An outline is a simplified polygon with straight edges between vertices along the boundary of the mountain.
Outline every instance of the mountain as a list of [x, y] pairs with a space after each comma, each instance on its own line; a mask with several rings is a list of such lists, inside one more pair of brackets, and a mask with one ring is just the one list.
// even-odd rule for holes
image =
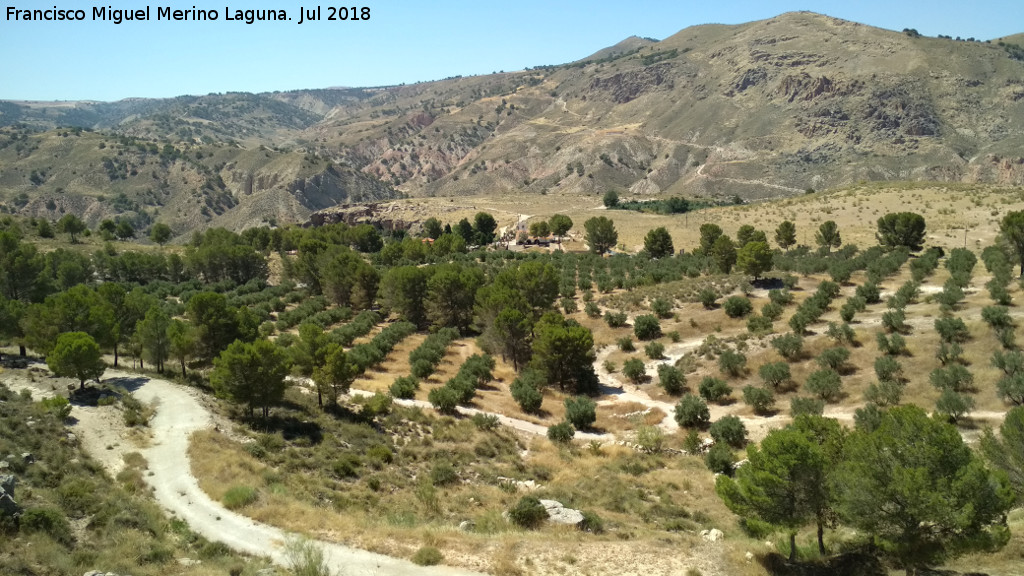
[[602, 194], [611, 188], [631, 196], [666, 195], [765, 198], [871, 180], [930, 180], [1024, 185], [1024, 34], [987, 42], [921, 37], [915, 31], [895, 32], [802, 11], [748, 24], [694, 26], [661, 41], [633, 37], [576, 62], [512, 72], [387, 87], [308, 90], [255, 94], [233, 93], [121, 102], [0, 103], [0, 197], [10, 211], [56, 217], [61, 209], [83, 213], [94, 220], [131, 208], [136, 218], [169, 221], [179, 232], [216, 223], [238, 228], [264, 221], [303, 219], [311, 211], [332, 203], [412, 196]]

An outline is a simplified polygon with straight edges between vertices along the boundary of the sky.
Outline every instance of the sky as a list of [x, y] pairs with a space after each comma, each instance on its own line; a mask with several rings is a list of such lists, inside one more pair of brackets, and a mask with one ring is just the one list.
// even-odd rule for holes
[[[521, 0], [514, 2], [447, 0], [368, 0], [347, 5], [370, 9], [368, 20], [327, 21], [330, 5], [310, 0], [219, 0], [122, 0], [122, 4], [85, 0], [0, 0], [0, 100], [90, 100], [111, 101], [132, 97], [167, 97], [235, 91], [256, 92], [313, 88], [382, 86], [576, 61], [632, 35], [662, 39], [690, 26], [708, 23], [736, 24], [768, 18], [790, 11], [808, 10], [893, 30], [912, 28], [927, 36], [943, 35], [988, 39], [1024, 32], [1024, 1], [793, 1], [784, 0], [730, 1], [634, 0], [630, 2], [598, 0]], [[51, 9], [84, 9], [85, 21], [15, 21], [12, 10]], [[150, 21], [127, 22], [93, 21], [92, 8], [137, 9], [149, 6]], [[218, 21], [157, 21], [157, 8], [217, 10]], [[226, 20], [238, 10], [285, 10], [291, 21], [254, 22]], [[320, 7], [321, 20], [299, 24], [300, 10]]]

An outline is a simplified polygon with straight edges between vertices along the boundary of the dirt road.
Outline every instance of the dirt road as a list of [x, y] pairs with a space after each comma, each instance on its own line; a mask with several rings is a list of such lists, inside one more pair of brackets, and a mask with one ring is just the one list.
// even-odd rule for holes
[[[135, 383], [134, 397], [156, 407], [156, 414], [150, 424], [152, 435], [151, 445], [142, 451], [153, 474], [145, 479], [153, 487], [156, 500], [170, 512], [188, 523], [192, 530], [212, 540], [220, 541], [239, 551], [261, 556], [269, 556], [276, 564], [287, 565], [282, 546], [294, 535], [227, 510], [219, 503], [212, 500], [200, 489], [197, 479], [192, 475], [188, 455], [189, 438], [192, 432], [211, 427], [213, 423], [211, 415], [199, 401], [194, 391], [162, 380], [146, 378], [124, 372], [108, 371], [106, 377], [124, 379]], [[336, 574], [353, 575], [370, 575], [470, 576], [478, 573], [444, 566], [422, 567], [407, 561], [327, 542], [314, 541], [324, 552], [329, 564]]]

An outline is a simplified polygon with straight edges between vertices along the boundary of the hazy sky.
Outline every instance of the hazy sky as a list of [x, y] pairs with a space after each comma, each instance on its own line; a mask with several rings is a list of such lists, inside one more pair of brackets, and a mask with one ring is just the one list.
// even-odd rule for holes
[[[577, 60], [632, 35], [661, 39], [689, 26], [707, 23], [733, 24], [768, 18], [787, 11], [809, 10], [889, 29], [916, 28], [920, 33], [991, 39], [1024, 31], [1024, 1], [791, 1], [785, 0], [725, 1], [635, 0], [630, 2], [593, 0], [522, 0], [515, 2], [444, 0], [372, 0], [347, 6], [370, 7], [370, 20], [299, 23], [299, 8], [315, 8], [314, 0], [287, 1], [243, 0], [229, 2], [133, 0], [116, 4], [87, 0], [3, 0], [0, 6], [0, 99], [49, 100], [115, 100], [128, 97], [162, 97], [232, 91], [254, 92], [339, 86], [376, 86], [438, 79], [450, 76], [480, 74]], [[25, 22], [12, 19], [10, 9], [53, 9], [55, 2], [58, 8], [81, 8], [87, 13], [85, 22]], [[92, 21], [92, 7], [141, 8], [150, 7], [150, 21], [121, 23]], [[158, 7], [215, 9], [220, 17], [216, 22], [156, 21]], [[232, 14], [237, 10], [285, 9], [293, 21], [246, 23], [226, 20], [225, 9]], [[322, 17], [327, 18], [329, 4], [320, 4]]]

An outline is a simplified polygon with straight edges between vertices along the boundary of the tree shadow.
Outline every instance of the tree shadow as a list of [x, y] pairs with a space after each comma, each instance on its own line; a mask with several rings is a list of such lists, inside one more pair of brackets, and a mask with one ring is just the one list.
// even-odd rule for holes
[[283, 438], [288, 441], [292, 441], [303, 437], [307, 439], [311, 445], [316, 445], [322, 442], [323, 438], [322, 427], [316, 422], [302, 420], [294, 416], [290, 415], [281, 416], [272, 414], [268, 419], [258, 419], [266, 433], [281, 432]]
[[149, 378], [140, 376], [129, 376], [125, 377], [115, 377], [106, 379], [104, 383], [119, 387], [127, 392], [132, 393], [136, 391], [149, 381]]
[[757, 561], [771, 576], [888, 576], [888, 570], [876, 556], [861, 552], [852, 552], [835, 556], [811, 560], [801, 560], [791, 561], [777, 552], [772, 552], [757, 556]]
[[759, 289], [771, 290], [772, 289], [781, 289], [785, 287], [785, 284], [781, 278], [761, 278], [753, 281], [751, 285]]

